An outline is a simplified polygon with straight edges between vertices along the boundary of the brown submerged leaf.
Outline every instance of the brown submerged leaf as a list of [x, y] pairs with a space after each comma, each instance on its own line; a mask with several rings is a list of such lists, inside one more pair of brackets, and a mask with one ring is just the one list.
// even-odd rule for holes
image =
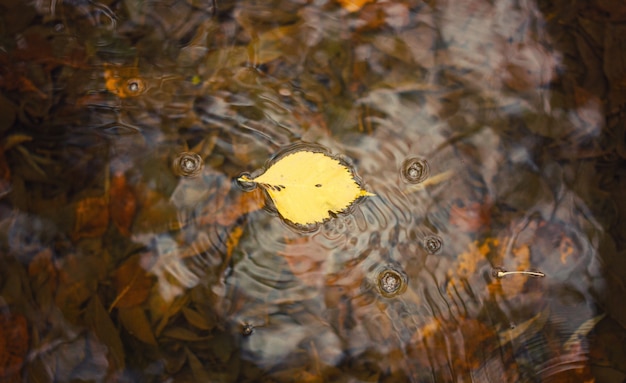
[[30, 284], [35, 300], [41, 309], [41, 311], [46, 313], [53, 308], [54, 302], [54, 297], [56, 293], [58, 282], [58, 272], [54, 262], [52, 250], [47, 248], [39, 252], [31, 261], [28, 266], [28, 274], [30, 278]]
[[152, 288], [154, 281], [139, 263], [139, 256], [133, 256], [116, 269], [114, 276], [114, 284], [117, 294], [114, 301], [109, 308], [109, 313], [114, 307], [125, 308], [137, 306], [146, 301]]
[[[530, 258], [530, 247], [523, 245], [517, 248], [513, 248], [504, 261], [504, 266], [506, 270], [522, 271], [531, 269]], [[522, 293], [526, 283], [530, 277], [525, 274], [519, 274], [509, 278], [503, 278], [499, 280], [502, 291], [505, 297], [511, 298]]]
[[491, 220], [491, 211], [492, 205], [488, 202], [482, 203], [476, 202], [472, 202], [463, 207], [455, 204], [450, 210], [450, 224], [468, 233], [475, 233], [483, 230], [487, 230], [490, 228]]
[[178, 314], [189, 302], [189, 295], [182, 295], [177, 297], [172, 300], [166, 300], [159, 294], [152, 294], [149, 300], [150, 314], [150, 318], [154, 328], [154, 332], [158, 338], [167, 325], [170, 319]]
[[189, 324], [201, 330], [210, 330], [215, 327], [215, 323], [211, 321], [205, 316], [194, 310], [187, 307], [183, 307], [182, 310], [183, 315]]
[[225, 226], [233, 225], [237, 219], [246, 214], [261, 209], [264, 205], [264, 200], [260, 189], [256, 190], [256, 189], [248, 193], [243, 193], [241, 194], [233, 200], [226, 200], [215, 218], [218, 224]]
[[127, 183], [126, 178], [123, 174], [119, 174], [115, 173], [111, 178], [109, 193], [110, 195], [110, 204], [109, 202], [111, 219], [121, 234], [125, 236], [130, 236], [130, 228], [134, 219], [137, 205], [136, 197], [134, 193]]
[[81, 200], [76, 204], [75, 215], [75, 224], [73, 238], [76, 240], [83, 238], [90, 238], [101, 237], [107, 230], [109, 223], [109, 208], [107, 199], [103, 196], [101, 197], [88, 197]]
[[194, 377], [197, 382], [207, 382], [211, 381], [210, 377], [204, 367], [201, 361], [197, 358], [195, 354], [185, 347], [185, 353], [187, 357], [187, 360], [192, 371]]
[[336, 0], [342, 7], [343, 8], [349, 12], [354, 12], [359, 11], [365, 4], [375, 1], [373, 0]]
[[105, 276], [106, 270], [107, 256], [104, 251], [97, 256], [91, 256], [85, 257], [72, 254], [66, 255], [60, 264], [58, 272], [58, 285], [56, 294], [54, 298], [56, 304], [63, 313], [67, 320], [74, 322], [79, 320], [84, 310], [84, 305], [93, 295], [96, 291], [99, 283]]
[[140, 307], [134, 306], [135, 307], [123, 308], [119, 308], [118, 313], [120, 321], [126, 330], [132, 335], [141, 341], [148, 344], [156, 346], [157, 342], [153, 332], [152, 327], [148, 319], [144, 310]]
[[197, 334], [193, 331], [183, 327], [169, 327], [162, 332], [161, 337], [164, 337], [182, 341], [196, 342], [199, 341], [206, 341], [213, 337], [210, 335], [207, 335], [202, 336]]
[[11, 184], [11, 172], [6, 160], [6, 158], [3, 151], [0, 151], [0, 197], [1, 197], [9, 193], [12, 187]]
[[143, 79], [139, 75], [139, 71], [137, 67], [119, 67], [110, 65], [106, 67], [104, 72], [105, 84], [107, 90], [112, 93], [115, 94], [121, 98], [135, 97], [141, 94], [145, 91], [146, 85]]
[[29, 337], [26, 319], [23, 315], [15, 313], [13, 314], [7, 312], [0, 314], [0, 381], [22, 381], [18, 377], [29, 347]]
[[97, 295], [94, 295], [88, 304], [85, 316], [86, 323], [93, 329], [99, 340], [107, 346], [109, 363], [113, 370], [123, 369], [125, 365], [125, 357], [124, 348], [119, 335], [118, 331], [110, 317], [109, 313], [105, 309]]

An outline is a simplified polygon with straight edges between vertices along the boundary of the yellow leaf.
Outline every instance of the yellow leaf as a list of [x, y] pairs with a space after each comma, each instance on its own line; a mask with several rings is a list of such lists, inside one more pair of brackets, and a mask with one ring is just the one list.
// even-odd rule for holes
[[279, 214], [285, 219], [299, 225], [305, 225], [319, 223], [329, 218], [332, 213], [338, 213], [345, 210], [360, 197], [373, 195], [359, 186], [349, 168], [344, 165], [338, 160], [323, 153], [303, 150], [286, 155], [273, 164], [261, 175], [253, 179], [243, 176], [238, 179], [243, 182], [252, 182], [256, 183], [265, 189], [273, 201]]

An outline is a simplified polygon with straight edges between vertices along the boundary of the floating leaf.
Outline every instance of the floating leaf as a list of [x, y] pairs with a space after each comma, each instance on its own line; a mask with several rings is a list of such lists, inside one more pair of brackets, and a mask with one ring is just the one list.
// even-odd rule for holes
[[266, 190], [273, 201], [279, 214], [285, 219], [299, 225], [305, 225], [319, 223], [329, 218], [332, 213], [339, 213], [345, 210], [360, 197], [374, 195], [360, 188], [350, 169], [338, 160], [320, 152], [302, 150], [287, 155], [281, 158], [273, 164], [261, 175], [253, 179], [243, 176], [238, 179], [242, 182], [253, 182], [258, 184]]

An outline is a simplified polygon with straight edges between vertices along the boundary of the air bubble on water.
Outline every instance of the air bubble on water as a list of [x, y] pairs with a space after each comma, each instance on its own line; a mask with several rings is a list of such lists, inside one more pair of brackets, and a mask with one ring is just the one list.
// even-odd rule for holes
[[386, 297], [393, 297], [402, 293], [406, 288], [406, 278], [400, 273], [395, 270], [391, 269], [385, 269], [378, 274], [378, 287], [382, 295]]
[[395, 275], [390, 273], [386, 273], [381, 279], [381, 288], [387, 293], [391, 294], [396, 292], [399, 288], [401, 284], [400, 278]]
[[251, 324], [247, 323], [242, 326], [242, 335], [247, 336], [248, 336], [252, 335], [254, 331], [254, 326]]
[[443, 244], [443, 242], [441, 238], [437, 236], [432, 235], [425, 238], [423, 242], [423, 245], [427, 252], [432, 255], [439, 253], [441, 251]]
[[428, 178], [430, 171], [428, 162], [426, 160], [417, 158], [408, 158], [403, 162], [401, 170], [402, 177], [404, 181], [410, 183], [415, 184], [423, 182], [424, 180]]
[[143, 92], [145, 88], [145, 86], [143, 80], [139, 78], [132, 78], [127, 81], [127, 89], [129, 93], [129, 94], [134, 96], [139, 94]]
[[172, 167], [174, 172], [177, 176], [194, 177], [200, 174], [203, 168], [204, 163], [200, 155], [196, 153], [192, 152], [180, 152], [174, 159], [172, 163]]

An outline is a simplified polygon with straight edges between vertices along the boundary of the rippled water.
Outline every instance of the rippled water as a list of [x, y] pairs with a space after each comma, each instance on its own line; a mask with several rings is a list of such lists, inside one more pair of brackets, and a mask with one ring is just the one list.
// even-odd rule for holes
[[[623, 33], [626, 10], [619, 2], [469, 1], [133, 1], [0, 1], [0, 130], [3, 134], [0, 155], [0, 381], [431, 382], [620, 382], [626, 377], [624, 287], [623, 187], [625, 166]], [[321, 224], [305, 228], [285, 222], [260, 187], [236, 179], [243, 174], [260, 174], [280, 152], [318, 147], [349, 166], [370, 196]]]

